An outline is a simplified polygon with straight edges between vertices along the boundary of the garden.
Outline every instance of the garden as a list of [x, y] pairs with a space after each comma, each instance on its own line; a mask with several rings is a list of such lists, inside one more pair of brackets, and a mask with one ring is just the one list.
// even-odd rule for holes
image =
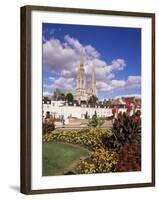
[[113, 125], [111, 130], [101, 127], [102, 121], [95, 116], [90, 120], [87, 128], [83, 128], [75, 130], [47, 129], [43, 135], [43, 176], [51, 175], [76, 174], [108, 173], [109, 172], [120, 172], [141, 171], [141, 112], [137, 111], [134, 115], [131, 116], [127, 113], [119, 113], [117, 118], [113, 118]]

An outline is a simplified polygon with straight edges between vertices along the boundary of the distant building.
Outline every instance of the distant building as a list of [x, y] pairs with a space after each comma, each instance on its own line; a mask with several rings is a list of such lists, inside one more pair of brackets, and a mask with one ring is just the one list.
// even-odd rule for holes
[[47, 97], [44, 97], [43, 95], [43, 104], [50, 104], [51, 102], [51, 98]]
[[96, 112], [98, 117], [108, 117], [112, 116], [112, 110], [111, 108], [107, 108], [105, 107], [101, 108], [100, 106], [92, 107], [84, 105], [83, 106], [69, 105], [64, 101], [51, 101], [47, 104], [43, 103], [43, 114], [45, 117], [45, 114], [49, 112], [51, 115], [57, 119], [60, 119], [65, 118], [63, 119], [73, 118], [84, 119], [86, 114], [91, 118], [95, 113]]
[[117, 111], [117, 113], [122, 112], [131, 112], [131, 115], [138, 110], [142, 109], [141, 108], [141, 106], [134, 106], [136, 105], [135, 103], [127, 104], [126, 105], [126, 101], [122, 98], [118, 98], [120, 99], [115, 99], [100, 101], [99, 102], [95, 107], [91, 107], [90, 105], [84, 105], [86, 104], [77, 105], [76, 103], [69, 105], [66, 101], [62, 101], [58, 100], [59, 101], [49, 100], [43, 100], [43, 116], [44, 116], [48, 113], [52, 115], [54, 118], [59, 119], [65, 119], [73, 118], [84, 119], [86, 114], [91, 118], [95, 113], [96, 112], [98, 117], [109, 117], [113, 116], [113, 109], [115, 108]]
[[86, 76], [84, 66], [84, 61], [83, 54], [81, 54], [80, 63], [77, 73], [77, 77], [76, 81], [77, 85], [73, 101], [71, 102], [67, 102], [66, 99], [65, 92], [60, 89], [56, 89], [52, 97], [53, 98], [43, 97], [43, 115], [45, 115], [49, 112], [54, 118], [63, 119], [68, 119], [72, 117], [76, 118], [83, 119], [85, 118], [86, 114], [91, 118], [95, 113], [96, 112], [98, 117], [108, 117], [113, 116], [112, 110], [115, 108], [119, 114], [119, 112], [126, 112], [130, 107], [133, 112], [137, 109], [141, 109], [141, 98], [131, 97], [120, 97], [113, 99], [105, 100], [107, 99], [96, 101], [96, 103], [92, 106], [90, 105], [89, 100], [91, 96], [97, 96], [96, 81], [96, 77], [95, 66], [93, 65], [91, 84], [91, 85], [88, 89], [86, 86]]
[[89, 88], [86, 87], [86, 76], [84, 66], [84, 62], [83, 53], [81, 56], [79, 70], [78, 68], [77, 75], [77, 81], [76, 79], [77, 85], [75, 97], [75, 101], [76, 100], [80, 103], [82, 101], [88, 101], [89, 99], [92, 95], [96, 96], [97, 95], [96, 86], [96, 81], [95, 66], [93, 66], [92, 77], [91, 83], [91, 87]]
[[54, 92], [54, 94], [52, 96], [52, 100], [58, 101], [59, 100], [63, 100], [64, 102], [65, 98], [65, 92], [62, 90], [57, 88]]

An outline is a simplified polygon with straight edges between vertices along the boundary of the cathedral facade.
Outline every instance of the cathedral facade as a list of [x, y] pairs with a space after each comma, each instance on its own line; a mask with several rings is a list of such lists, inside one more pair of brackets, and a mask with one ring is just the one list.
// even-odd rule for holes
[[83, 56], [81, 56], [79, 70], [78, 68], [77, 75], [77, 83], [75, 99], [79, 102], [84, 101], [88, 101], [89, 99], [92, 95], [97, 96], [96, 85], [96, 81], [95, 66], [93, 66], [92, 75], [91, 85], [88, 89], [86, 86], [86, 76], [84, 66], [84, 61]]

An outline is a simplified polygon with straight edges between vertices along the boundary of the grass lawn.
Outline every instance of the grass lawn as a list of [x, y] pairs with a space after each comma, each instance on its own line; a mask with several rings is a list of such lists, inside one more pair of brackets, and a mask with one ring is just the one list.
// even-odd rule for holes
[[59, 175], [63, 175], [65, 173], [69, 171], [74, 171], [74, 167], [75, 168], [78, 161], [79, 161], [80, 157], [84, 157], [88, 155], [89, 154], [89, 150], [77, 145], [69, 144], [57, 142], [43, 142], [43, 176]]

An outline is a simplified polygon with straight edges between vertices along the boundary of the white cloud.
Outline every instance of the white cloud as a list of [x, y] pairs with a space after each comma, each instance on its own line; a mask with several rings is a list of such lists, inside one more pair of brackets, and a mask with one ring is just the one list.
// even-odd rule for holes
[[128, 76], [128, 82], [131, 83], [136, 83], [137, 84], [141, 82], [141, 76]]
[[52, 40], [46, 41], [43, 45], [43, 67], [51, 71], [54, 71], [61, 72], [61, 70], [65, 70], [63, 69], [69, 70], [73, 69], [77, 65], [79, 61], [79, 57], [76, 53], [72, 48], [65, 48], [61, 42], [59, 40], [55, 39], [50, 39]]
[[107, 63], [103, 60], [99, 58], [100, 56], [99, 52], [92, 46], [90, 45], [83, 46], [78, 40], [68, 35], [64, 36], [65, 42], [63, 43], [61, 42], [57, 39], [51, 39], [43, 44], [43, 67], [49, 70], [57, 72], [62, 72], [62, 75], [68, 77], [75, 77], [79, 64], [81, 51], [84, 49], [84, 55], [85, 69], [88, 76], [90, 76], [92, 72], [92, 66], [95, 65], [96, 67], [96, 76], [97, 80], [105, 79], [114, 77], [114, 75], [115, 71], [122, 70], [126, 65], [124, 60], [123, 59], [119, 59], [113, 60], [111, 65], [107, 65]]
[[116, 88], [120, 88], [125, 86], [126, 84], [127, 83], [123, 80], [112, 80], [111, 82], [111, 86], [116, 89]]
[[120, 70], [118, 71], [125, 69], [123, 68], [127, 65], [126, 64], [124, 59], [117, 59], [112, 61], [112, 65], [111, 66], [112, 70]]
[[98, 81], [97, 84], [97, 89], [101, 91], [111, 91], [112, 90], [112, 86], [103, 81]]
[[55, 77], [49, 77], [48, 79], [51, 81], [55, 81]]
[[52, 96], [52, 93], [48, 91], [43, 91], [43, 96]]
[[75, 89], [75, 82], [74, 78], [68, 78], [60, 77], [56, 79], [56, 81], [55, 79], [53, 83], [49, 84], [44, 84], [43, 88], [46, 89], [48, 89], [52, 91], [57, 88], [61, 88], [67, 90], [71, 90]]
[[81, 52], [82, 46], [78, 40], [74, 38], [69, 36], [70, 35], [66, 35], [64, 38], [66, 42], [67, 45], [78, 51], [78, 53]]
[[76, 79], [77, 72], [79, 65], [80, 59], [80, 55], [83, 48], [84, 50], [84, 59], [87, 82], [87, 84], [90, 84], [93, 66], [93, 64], [96, 68], [96, 73], [97, 87], [98, 91], [113, 91], [118, 89], [122, 89], [140, 87], [141, 81], [141, 76], [128, 76], [127, 80], [116, 80], [115, 77], [116, 72], [124, 70], [126, 64], [125, 60], [120, 58], [114, 59], [110, 65], [104, 60], [100, 59], [100, 54], [94, 47], [89, 44], [84, 46], [76, 39], [67, 35], [65, 35], [63, 44], [60, 40], [53, 38], [47, 41], [43, 45], [43, 67], [47, 70], [58, 73], [59, 77], [60, 78], [50, 77], [49, 76], [49, 80], [52, 81], [51, 85], [44, 85], [44, 88], [47, 89], [53, 90], [57, 88], [62, 88], [68, 90], [74, 90], [76, 86]]
[[102, 83], [102, 81], [98, 81], [97, 84], [97, 88], [102, 91], [111, 91], [119, 89], [122, 90], [124, 89], [139, 88], [141, 87], [141, 77], [139, 76], [128, 76], [128, 79], [126, 81], [122, 80], [115, 80], [115, 79], [108, 82], [107, 83], [103, 81]]
[[88, 58], [89, 59], [95, 58], [99, 58], [100, 56], [100, 55], [98, 51], [97, 52], [95, 48], [90, 45], [86, 45], [88, 46], [85, 46], [85, 51]]

